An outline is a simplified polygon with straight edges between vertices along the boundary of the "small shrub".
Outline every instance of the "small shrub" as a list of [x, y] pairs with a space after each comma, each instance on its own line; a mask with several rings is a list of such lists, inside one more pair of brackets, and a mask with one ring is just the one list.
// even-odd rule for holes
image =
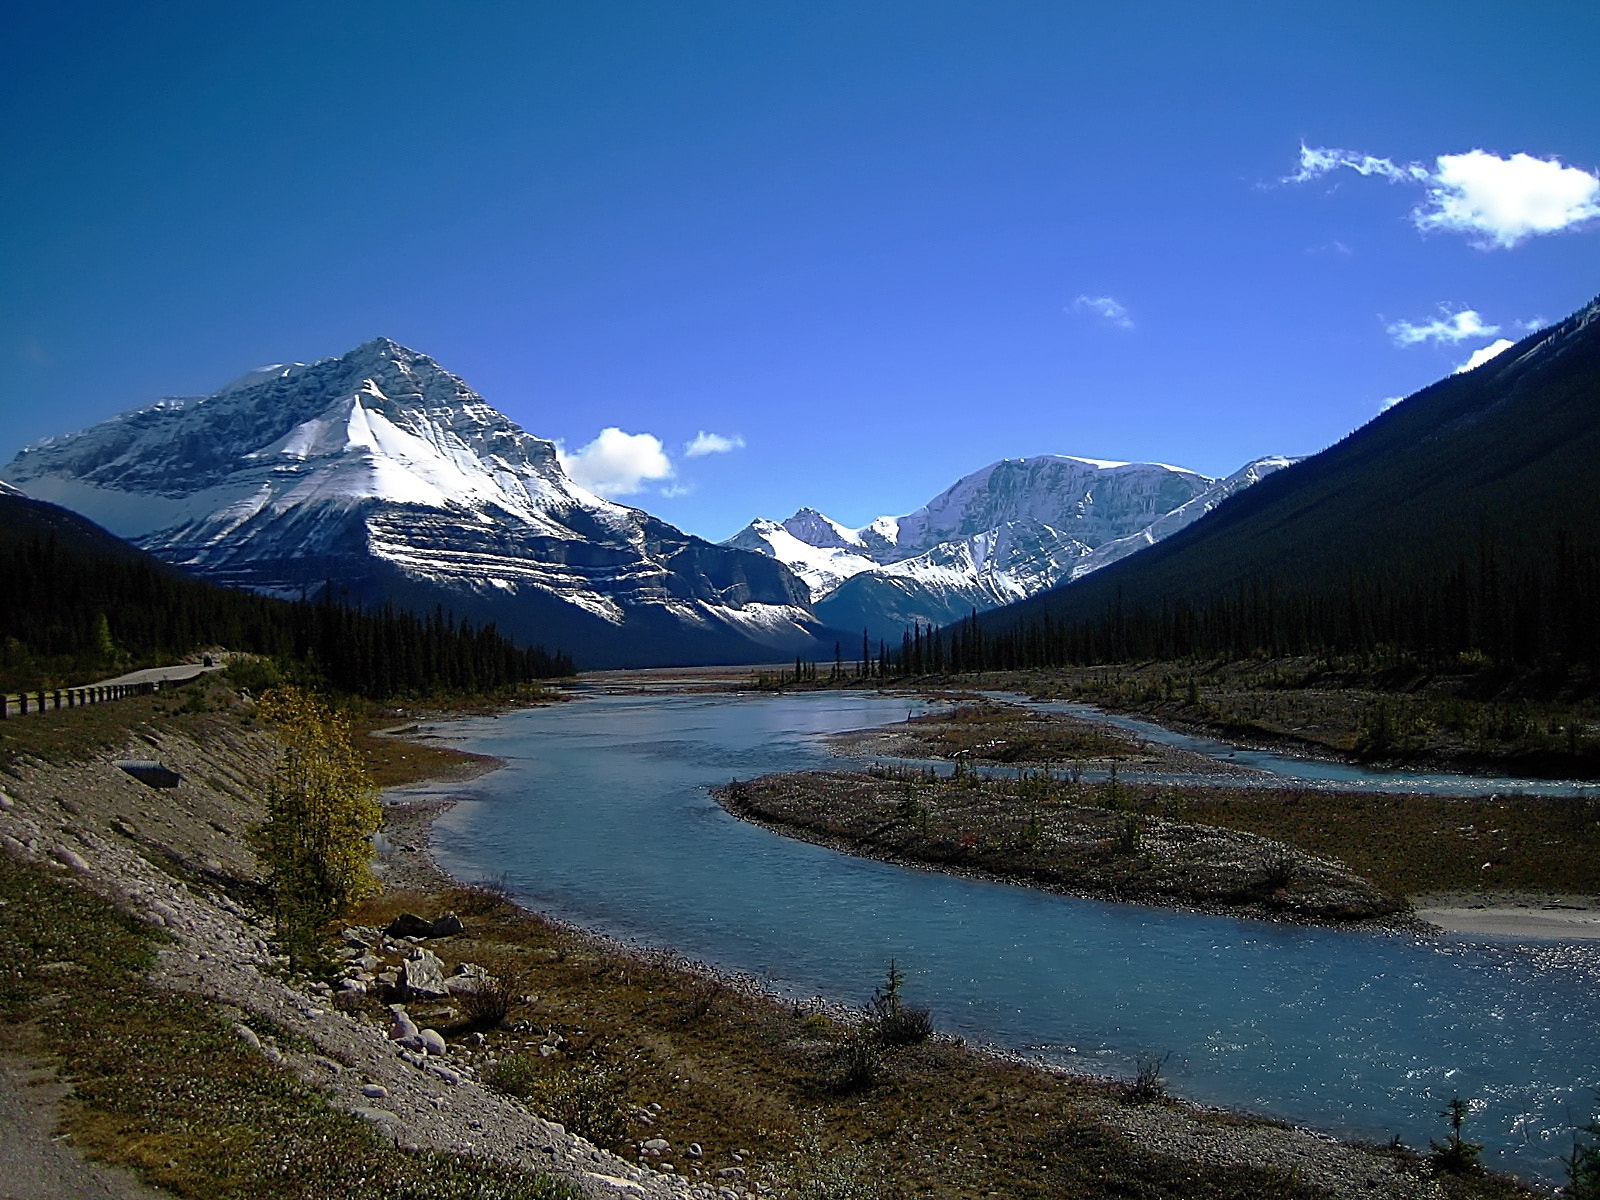
[[1276, 849], [1267, 851], [1262, 855], [1261, 866], [1260, 890], [1271, 893], [1286, 889], [1292, 885], [1298, 873], [1299, 867], [1294, 855], [1286, 850]]
[[1436, 1169], [1458, 1175], [1477, 1169], [1482, 1146], [1464, 1141], [1461, 1135], [1461, 1131], [1470, 1109], [1470, 1103], [1454, 1096], [1447, 1106], [1439, 1115], [1446, 1117], [1451, 1127], [1451, 1134], [1445, 1142], [1430, 1141], [1431, 1161]]
[[495, 1029], [504, 1024], [515, 1004], [519, 1002], [525, 990], [525, 980], [520, 974], [502, 969], [498, 975], [480, 977], [475, 988], [459, 996], [464, 1017], [473, 1028], [483, 1030]]
[[1563, 1158], [1567, 1171], [1567, 1182], [1562, 1194], [1572, 1200], [1600, 1200], [1600, 1139], [1600, 1118], [1583, 1126], [1580, 1132], [1589, 1136], [1587, 1141], [1581, 1141], [1575, 1137], [1571, 1155]]
[[878, 1047], [873, 1038], [865, 1035], [863, 1031], [854, 1031], [841, 1040], [829, 1054], [829, 1061], [833, 1070], [829, 1085], [831, 1090], [841, 1095], [852, 1095], [868, 1090], [876, 1083], [879, 1065]]
[[1129, 815], [1125, 819], [1114, 841], [1116, 851], [1123, 854], [1137, 853], [1140, 848], [1142, 840], [1142, 827], [1140, 819], [1137, 815]]
[[895, 961], [891, 959], [884, 984], [877, 989], [869, 1006], [865, 1030], [885, 1046], [902, 1046], [926, 1042], [933, 1032], [930, 1010], [925, 1007], [905, 1004], [901, 996], [904, 978]]
[[567, 1130], [603, 1148], [620, 1146], [629, 1135], [626, 1081], [621, 1069], [603, 1062], [564, 1063], [553, 1067], [536, 1055], [510, 1055], [496, 1064], [487, 1077], [490, 1086], [524, 1100], [534, 1111], [565, 1126]]
[[1141, 1057], [1136, 1062], [1136, 1073], [1135, 1078], [1128, 1088], [1128, 1098], [1137, 1103], [1149, 1103], [1164, 1097], [1167, 1090], [1163, 1070], [1171, 1055], [1170, 1051], [1159, 1058], [1153, 1057]]

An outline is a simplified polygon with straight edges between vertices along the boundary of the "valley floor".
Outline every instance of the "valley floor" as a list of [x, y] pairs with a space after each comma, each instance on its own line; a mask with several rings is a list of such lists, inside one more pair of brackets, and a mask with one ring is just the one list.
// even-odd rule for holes
[[[393, 1194], [394, 1180], [422, 1169], [441, 1190], [463, 1161], [511, 1173], [480, 1196], [549, 1195], [568, 1185], [592, 1196], [1503, 1197], [1533, 1194], [1510, 1180], [1433, 1174], [1425, 1159], [1341, 1144], [1272, 1122], [1192, 1107], [1158, 1089], [1057, 1075], [940, 1039], [897, 1048], [871, 1043], [857, 1011], [770, 998], [751, 980], [727, 980], [668, 953], [623, 946], [516, 909], [491, 889], [465, 888], [433, 867], [425, 838], [449, 785], [423, 802], [391, 802], [384, 863], [390, 891], [354, 915], [380, 974], [416, 946], [371, 930], [406, 909], [430, 918], [452, 909], [467, 927], [456, 936], [426, 941], [447, 968], [475, 962], [515, 984], [518, 997], [504, 1026], [473, 1026], [458, 1002], [411, 1004], [448, 1041], [436, 1059], [397, 1052], [376, 994], [337, 999], [325, 986], [286, 976], [254, 905], [260, 884], [247, 842], [272, 748], [223, 689], [123, 702], [72, 728], [65, 712], [4, 732], [0, 942], [16, 968], [0, 1002], [13, 1006], [8, 1044], [71, 1078], [77, 1097], [63, 1114], [65, 1132], [93, 1155], [134, 1167], [176, 1195], [299, 1195], [294, 1179], [216, 1180], [216, 1171], [249, 1169], [265, 1135], [254, 1122], [288, 1101], [246, 1100], [248, 1086], [289, 1089], [301, 1114], [264, 1144], [293, 1148], [307, 1135], [347, 1148], [332, 1159], [306, 1141], [307, 1172], [339, 1194], [369, 1195], [337, 1173], [353, 1159]], [[379, 735], [361, 740], [391, 785], [494, 764]], [[107, 761], [152, 752], [179, 767], [185, 783], [158, 793], [130, 780]], [[194, 1103], [168, 1111], [130, 1099], [201, 1085], [174, 1078], [191, 1069], [210, 1071], [204, 1122], [194, 1125]], [[152, 938], [153, 967], [122, 976], [95, 939]], [[112, 1035], [103, 1049], [57, 1017], [52, 995], [72, 1000]], [[128, 1011], [157, 1023], [122, 1049]], [[197, 1068], [168, 1027], [201, 1046], [206, 1066]], [[91, 893], [112, 903], [97, 909], [71, 897]], [[36, 937], [41, 921], [73, 938]], [[555, 1174], [565, 1185], [545, 1185], [525, 1171]]]

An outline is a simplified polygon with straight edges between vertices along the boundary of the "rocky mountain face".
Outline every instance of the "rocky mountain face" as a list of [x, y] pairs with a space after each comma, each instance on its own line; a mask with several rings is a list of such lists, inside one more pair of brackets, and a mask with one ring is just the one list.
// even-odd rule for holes
[[530, 435], [430, 358], [380, 337], [334, 359], [259, 369], [209, 397], [167, 399], [68, 436], [47, 439], [22, 451], [2, 473], [27, 495], [75, 510], [163, 559], [220, 582], [285, 597], [316, 596], [329, 587], [352, 600], [430, 610], [437, 605], [478, 621], [492, 621], [518, 641], [566, 649], [581, 667], [756, 661], [812, 652], [818, 627], [807, 587], [775, 559], [705, 542], [636, 509], [603, 500], [566, 477], [552, 442]]
[[1263, 457], [1220, 481], [1164, 464], [1122, 463], [1065, 456], [1042, 456], [996, 462], [962, 479], [917, 511], [902, 517], [884, 516], [853, 530], [807, 507], [785, 521], [757, 520], [723, 544], [767, 555], [787, 565], [809, 586], [818, 617], [828, 625], [895, 641], [914, 621], [939, 625], [1030, 597], [1116, 561], [1189, 525], [1232, 495], [1295, 460]]

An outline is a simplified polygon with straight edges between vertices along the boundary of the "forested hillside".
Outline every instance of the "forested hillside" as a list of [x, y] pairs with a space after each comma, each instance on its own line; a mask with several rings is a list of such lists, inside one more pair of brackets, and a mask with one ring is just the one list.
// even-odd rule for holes
[[1600, 676], [1600, 313], [1599, 301], [1550, 329], [1532, 335], [1483, 366], [1427, 387], [1322, 453], [1260, 482], [1178, 535], [1085, 579], [942, 632], [935, 647], [941, 660], [964, 665], [1023, 666], [1208, 655], [1395, 652], [1426, 661], [1472, 661]]
[[266, 655], [321, 679], [336, 690], [376, 698], [405, 694], [475, 691], [571, 673], [570, 658], [538, 648], [520, 648], [490, 626], [476, 628], [438, 611], [426, 618], [388, 608], [366, 611], [326, 600], [316, 603], [284, 601], [201, 582], [138, 551], [97, 526], [61, 508], [11, 494], [0, 494], [0, 686], [10, 690], [78, 683], [214, 645]]

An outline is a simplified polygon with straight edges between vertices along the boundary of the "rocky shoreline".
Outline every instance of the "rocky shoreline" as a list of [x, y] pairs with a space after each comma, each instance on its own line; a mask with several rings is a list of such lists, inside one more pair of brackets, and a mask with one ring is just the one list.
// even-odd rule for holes
[[[1141, 1149], [1204, 1166], [1230, 1164], [1288, 1172], [1331, 1200], [1434, 1200], [1444, 1194], [1417, 1161], [1361, 1145], [1349, 1145], [1329, 1136], [1274, 1120], [1174, 1099], [1156, 1105], [1115, 1099], [1119, 1085], [1108, 1079], [1106, 1099], [1094, 1108], [1094, 1117]], [[440, 887], [461, 885], [434, 862], [429, 841], [433, 824], [454, 802], [437, 796], [420, 802], [409, 800], [410, 789], [396, 789], [385, 796], [389, 819], [385, 827], [392, 841], [415, 846], [401, 869], [407, 886]], [[780, 1005], [794, 1003], [755, 977], [725, 972], [702, 962], [673, 957], [671, 965]], [[988, 1057], [1052, 1075], [1085, 1078], [997, 1046], [973, 1047]], [[610, 951], [652, 960], [657, 952], [569, 924], [574, 933]], [[818, 997], [811, 1004], [837, 1021], [859, 1021], [860, 1009]], [[1015, 882], [968, 868], [973, 877]], [[901, 864], [916, 869], [933, 869], [928, 864], [907, 860]], [[794, 837], [793, 829], [772, 826], [774, 832]], [[840, 841], [831, 848], [854, 852]]]
[[[598, 1148], [475, 1079], [483, 1065], [469, 1043], [417, 1048], [394, 1038], [399, 1022], [341, 1009], [327, 986], [296, 984], [273, 953], [270, 929], [221, 885], [254, 879], [255, 866], [243, 835], [258, 821], [256, 782], [270, 771], [276, 750], [265, 735], [220, 716], [208, 726], [183, 732], [145, 728], [118, 752], [78, 762], [19, 761], [13, 765], [0, 808], [0, 844], [7, 854], [70, 877], [172, 935], [150, 977], [160, 988], [201, 998], [237, 1016], [241, 1038], [400, 1145], [449, 1150], [550, 1173], [593, 1197], [734, 1198], [784, 1191], [781, 1184], [695, 1178], [651, 1169], [647, 1138], [635, 1163]], [[1437, 1186], [1415, 1160], [1343, 1144], [1306, 1130], [1175, 1101], [1134, 1103], [1119, 1084], [1074, 1092], [1080, 1117], [1116, 1133], [1133, 1150], [1208, 1169], [1227, 1164], [1293, 1174], [1313, 1194], [1344, 1200], [1436, 1196]], [[389, 791], [383, 867], [392, 887], [435, 894], [462, 886], [439, 869], [430, 852], [431, 826], [452, 804], [450, 783]], [[573, 929], [598, 952], [692, 973], [789, 1008], [753, 978], [721, 975], [707, 966]], [[112, 758], [153, 751], [183, 776], [183, 786], [159, 796], [109, 764]], [[252, 1038], [245, 1023], [262, 1017], [283, 1036]], [[847, 1006], [819, 1010], [843, 1022], [853, 1017]], [[411, 953], [391, 937], [377, 948]]]

